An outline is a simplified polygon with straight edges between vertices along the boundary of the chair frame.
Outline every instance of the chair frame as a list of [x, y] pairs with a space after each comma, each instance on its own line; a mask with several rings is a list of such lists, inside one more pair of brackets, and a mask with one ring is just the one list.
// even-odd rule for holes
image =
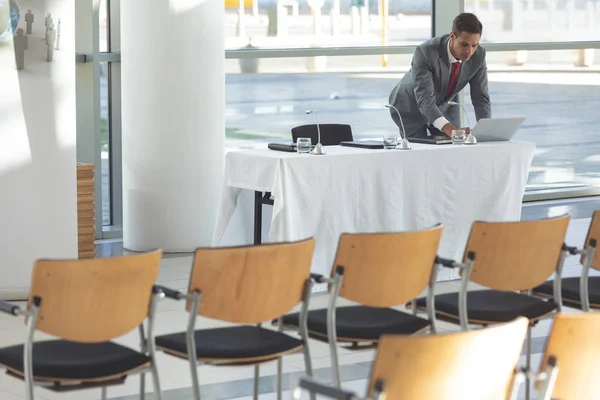
[[[571, 255], [579, 255], [583, 257], [582, 269], [580, 277], [580, 298], [581, 310], [588, 313], [591, 309], [589, 297], [589, 274], [592, 262], [596, 251], [597, 241], [594, 237], [588, 240], [588, 245], [582, 249], [576, 248], [578, 247], [565, 246], [566, 251]], [[553, 297], [557, 303], [560, 298], [561, 310], [562, 308], [562, 291], [557, 291], [556, 286], [561, 287], [561, 283], [557, 283], [557, 280], [562, 280], [562, 274], [559, 279], [555, 278], [553, 282], [554, 286], [554, 290]], [[561, 267], [561, 274], [562, 272], [562, 265]]]
[[[327, 310], [327, 341], [329, 345], [332, 364], [333, 379], [336, 387], [341, 388], [341, 381], [337, 349], [336, 309], [336, 305], [343, 279], [344, 271], [344, 266], [337, 266], [335, 274], [332, 278], [327, 278], [321, 275], [315, 274], [311, 274], [312, 279], [317, 283], [321, 284], [325, 283], [331, 285]], [[435, 283], [437, 276], [437, 268], [434, 267], [430, 276], [429, 285], [427, 293], [427, 312], [430, 325], [429, 329], [431, 333], [436, 333], [436, 318], [434, 306], [435, 288]], [[412, 315], [416, 316], [418, 311], [416, 305], [416, 299], [412, 299], [411, 304], [413, 305], [412, 310]], [[277, 323], [281, 327], [281, 320]], [[438, 258], [436, 255], [436, 263]]]
[[[327, 342], [329, 346], [332, 366], [332, 371], [334, 384], [337, 388], [341, 388], [341, 378], [340, 374], [337, 347], [338, 342], [336, 320], [336, 305], [343, 280], [344, 274], [344, 266], [338, 265], [335, 269], [335, 274], [329, 278], [319, 274], [311, 273], [311, 277], [317, 284], [328, 284], [330, 287], [327, 311]], [[435, 289], [435, 285], [437, 278], [437, 264], [441, 258], [436, 255], [428, 283], [427, 298], [427, 311], [429, 323], [429, 331], [436, 334], [436, 315], [434, 305]], [[416, 298], [411, 300], [412, 308], [412, 315], [417, 316]], [[438, 228], [442, 225], [440, 223], [426, 229], [433, 229]], [[281, 326], [281, 320], [278, 320], [278, 326]], [[317, 339], [322, 341], [324, 339]]]
[[[459, 324], [462, 331], [469, 331], [469, 324], [467, 308], [468, 285], [475, 261], [476, 256], [475, 252], [471, 251], [467, 255], [465, 262], [460, 263], [449, 259], [439, 258], [441, 266], [452, 269], [458, 269], [462, 271], [461, 282], [459, 291], [458, 310]], [[562, 310], [562, 289], [561, 280], [564, 261], [570, 248], [563, 243], [555, 271], [556, 276], [553, 288], [557, 310], [550, 315], [541, 317], [535, 321], [530, 321], [527, 331], [526, 342], [526, 362], [525, 371], [531, 371], [531, 328], [537, 321], [551, 317]], [[530, 390], [529, 383], [532, 375], [526, 372], [525, 377], [527, 383], [526, 388], [526, 399], [530, 399]], [[532, 296], [532, 289], [529, 289], [527, 295]], [[435, 303], [431, 304], [435, 310]], [[435, 302], [435, 298], [431, 300]]]
[[[588, 312], [593, 308], [597, 309], [598, 306], [593, 307], [590, 305], [589, 292], [589, 272], [595, 257], [598, 238], [594, 237], [593, 232], [597, 232], [594, 229], [595, 217], [600, 211], [596, 211], [593, 216], [588, 231], [586, 239], [587, 244], [581, 249], [575, 246], [564, 246], [570, 255], [580, 255], [582, 268], [579, 284], [580, 305], [581, 311]], [[554, 298], [556, 302], [562, 304], [562, 291], [557, 291], [556, 288], [557, 283], [555, 278], [553, 282], [554, 286], [554, 294], [551, 296], [544, 294], [534, 292], [534, 295], [541, 298]]]
[[[25, 383], [27, 400], [34, 400], [34, 386], [43, 387], [55, 391], [60, 391], [64, 390], [60, 382], [40, 381], [34, 381], [33, 366], [33, 346], [36, 327], [43, 298], [34, 296], [29, 308], [24, 310], [20, 307], [9, 302], [0, 300], [0, 311], [15, 316], [27, 318], [26, 331], [27, 338], [24, 344], [23, 369], [23, 379]], [[141, 374], [140, 393], [141, 400], [145, 398], [145, 373], [150, 372], [153, 378], [154, 394], [158, 400], [162, 399], [162, 395], [156, 360], [156, 348], [154, 344], [154, 330], [157, 299], [163, 297], [162, 291], [155, 285], [152, 290], [152, 294], [147, 318], [148, 322], [148, 340], [145, 340], [143, 322], [139, 327], [140, 334], [142, 339], [141, 352], [150, 356], [150, 366], [129, 373], [125, 376]], [[100, 386], [102, 391], [102, 400], [107, 400], [107, 385], [114, 384], [115, 380], [109, 380], [93, 382], [84, 382], [74, 385], [69, 385], [68, 390], [86, 389]], [[10, 374], [17, 377], [21, 376], [14, 374]]]
[[[195, 329], [195, 324], [201, 305], [201, 292], [197, 290], [190, 293], [183, 293], [177, 290], [171, 289], [163, 286], [157, 285], [160, 291], [167, 297], [174, 300], [185, 300], [190, 302], [191, 306], [189, 312], [186, 334], [187, 350], [188, 361], [192, 379], [192, 388], [195, 400], [200, 400], [200, 388], [197, 367], [201, 365], [218, 365], [223, 364], [227, 365], [229, 363], [210, 362], [198, 361], [196, 354]], [[309, 277], [305, 282], [300, 315], [300, 326], [298, 330], [303, 342], [303, 352], [306, 372], [309, 377], [312, 377], [312, 363], [310, 353], [308, 329], [307, 327], [308, 311], [313, 282]], [[282, 398], [282, 373], [283, 367], [281, 355], [277, 360], [277, 392], [278, 400]], [[260, 364], [263, 362], [259, 361], [254, 364], [254, 384], [253, 395], [254, 399], [258, 399]], [[278, 320], [280, 322], [278, 332], [283, 333], [282, 315]], [[315, 399], [314, 394], [311, 399]]]

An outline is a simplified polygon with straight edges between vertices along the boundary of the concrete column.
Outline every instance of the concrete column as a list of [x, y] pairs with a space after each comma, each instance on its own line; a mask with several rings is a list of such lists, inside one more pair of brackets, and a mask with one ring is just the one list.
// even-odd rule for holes
[[368, 35], [370, 30], [369, 25], [369, 12], [368, 7], [364, 6], [359, 8], [360, 16], [360, 33], [363, 35]]
[[357, 6], [351, 6], [350, 10], [351, 22], [351, 31], [353, 35], [358, 35], [360, 32], [361, 21], [360, 19], [359, 10]]
[[341, 30], [341, 22], [340, 18], [339, 9], [332, 8], [330, 11], [330, 34], [335, 37], [339, 37]]
[[574, 16], [576, 11], [575, 10], [575, 4], [574, 0], [567, 0], [565, 4], [565, 13], [566, 23], [567, 29], [576, 28], [579, 21], [576, 21], [575, 17]]
[[590, 0], [587, 0], [585, 4], [586, 16], [586, 28], [589, 29], [591, 34], [593, 35], [595, 26], [596, 26], [596, 19], [594, 3]]
[[512, 51], [507, 53], [506, 57], [506, 61], [507, 65], [514, 66], [520, 66], [524, 65], [527, 61], [528, 56], [528, 52], [525, 50], [519, 50], [517, 51]]
[[316, 7], [312, 9], [313, 17], [313, 34], [318, 37], [322, 35], [322, 11], [320, 7]]
[[196, 247], [211, 245], [222, 180], [224, 141], [225, 78], [224, 73], [224, 8], [221, 0], [153, 0], [151, 7], [146, 0], [128, 0], [121, 3], [123, 175], [124, 216], [123, 237], [125, 249], [142, 251], [160, 247], [167, 252], [193, 251]]
[[557, 15], [557, 0], [547, 0], [546, 4], [547, 8], [548, 16], [548, 25], [549, 29], [553, 30], [559, 27]]
[[594, 61], [595, 49], [580, 49], [575, 52], [575, 66], [585, 67], [589, 67], [593, 65]]

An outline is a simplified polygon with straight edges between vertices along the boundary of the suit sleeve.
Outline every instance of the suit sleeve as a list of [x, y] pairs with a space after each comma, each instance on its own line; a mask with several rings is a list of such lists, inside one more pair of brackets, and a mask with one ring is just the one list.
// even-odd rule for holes
[[436, 104], [436, 100], [433, 77], [433, 73], [421, 48], [417, 47], [412, 60], [412, 68], [413, 88], [417, 104], [420, 112], [424, 117], [428, 125], [432, 124], [439, 118], [444, 116]]
[[491, 103], [488, 90], [488, 81], [487, 68], [484, 48], [479, 49], [484, 51], [483, 56], [483, 61], [481, 66], [469, 83], [472, 103], [474, 107], [476, 118], [478, 121], [482, 118], [491, 118], [492, 114]]

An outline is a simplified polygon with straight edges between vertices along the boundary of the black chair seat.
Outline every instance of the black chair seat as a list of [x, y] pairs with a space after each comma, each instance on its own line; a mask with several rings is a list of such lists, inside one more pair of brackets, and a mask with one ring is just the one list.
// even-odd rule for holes
[[[112, 342], [98, 343], [79, 343], [62, 340], [34, 342], [32, 354], [34, 379], [59, 381], [74, 380], [84, 381], [118, 377], [150, 364], [150, 358], [145, 355]], [[18, 374], [23, 376], [23, 344], [0, 349], [0, 364]]]
[[[377, 341], [382, 334], [414, 334], [426, 328], [430, 325], [428, 320], [389, 308], [377, 308], [362, 306], [349, 306], [336, 308], [336, 331], [338, 340], [355, 342], [368, 341]], [[327, 309], [308, 311], [308, 329], [311, 334], [327, 338]], [[297, 327], [299, 324], [299, 313], [284, 315], [283, 325]]]
[[[507, 292], [492, 290], [468, 291], [467, 298], [467, 309], [468, 319], [474, 323], [495, 323], [511, 321], [520, 316], [526, 317], [530, 319], [537, 319], [556, 310], [556, 304], [552, 301], [546, 301], [533, 297], [512, 292]], [[458, 305], [458, 293], [448, 293], [450, 294], [439, 295], [435, 297], [435, 305], [436, 313], [441, 314], [441, 320], [445, 316], [458, 321], [459, 316]], [[417, 306], [420, 308], [426, 308], [426, 298], [417, 299]]]
[[[580, 277], [574, 277], [570, 278], [563, 278], [561, 283], [563, 302], [569, 305], [577, 308], [581, 308], [580, 297], [580, 291], [579, 287], [580, 281]], [[600, 277], [589, 277], [588, 282], [588, 290], [590, 305], [589, 307], [600, 308]], [[553, 288], [554, 281], [548, 281], [532, 290], [534, 294], [546, 297], [553, 297], [554, 293]]]
[[[286, 334], [254, 326], [236, 326], [232, 327], [200, 330], [195, 331], [196, 354], [198, 359], [209, 360], [237, 361], [242, 360], [248, 361], [272, 358], [301, 349], [303, 346], [303, 342]], [[174, 353], [187, 358], [186, 334], [184, 332], [155, 337], [156, 347], [168, 352]]]

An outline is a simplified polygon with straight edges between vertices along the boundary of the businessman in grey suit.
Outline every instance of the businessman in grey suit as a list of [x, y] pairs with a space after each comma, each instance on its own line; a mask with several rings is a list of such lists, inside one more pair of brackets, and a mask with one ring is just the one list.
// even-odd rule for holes
[[[397, 108], [402, 118], [407, 137], [423, 137], [429, 134], [437, 136], [444, 134], [450, 137], [453, 130], [460, 126], [460, 107], [448, 105], [448, 101], [457, 101], [457, 95], [468, 83], [470, 87], [471, 97], [477, 120], [492, 117], [489, 94], [485, 50], [479, 46], [482, 30], [482, 24], [475, 15], [468, 13], [461, 13], [454, 20], [451, 32], [431, 39], [418, 46], [413, 56], [411, 68], [394, 88], [389, 96], [389, 103]], [[401, 125], [395, 110], [390, 110], [392, 118], [397, 125]]]

